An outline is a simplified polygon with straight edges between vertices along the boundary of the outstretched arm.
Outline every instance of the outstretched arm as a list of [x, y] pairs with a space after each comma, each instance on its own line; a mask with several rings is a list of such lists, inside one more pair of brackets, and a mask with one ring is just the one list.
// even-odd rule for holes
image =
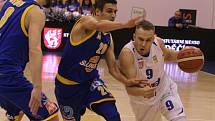
[[127, 86], [138, 84], [139, 84], [139, 81], [138, 81], [133, 78], [129, 79], [129, 80], [121, 73], [117, 64], [116, 61], [113, 49], [113, 44], [111, 44], [106, 53], [105, 57], [109, 71], [112, 76], [119, 81], [123, 83]]
[[89, 16], [85, 16], [83, 17], [82, 17], [80, 21], [81, 23], [81, 27], [82, 27], [88, 30], [96, 30], [104, 32], [112, 31], [114, 30], [126, 28], [131, 28], [135, 26], [137, 21], [142, 17], [137, 17], [129, 20], [128, 22], [124, 23], [120, 22], [116, 22], [107, 20], [99, 20], [99, 21], [94, 18], [95, 17]]

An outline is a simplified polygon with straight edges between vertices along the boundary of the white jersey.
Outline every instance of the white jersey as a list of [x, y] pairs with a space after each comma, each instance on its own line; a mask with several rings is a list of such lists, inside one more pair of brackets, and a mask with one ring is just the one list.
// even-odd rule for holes
[[164, 56], [162, 51], [156, 39], [155, 39], [151, 47], [149, 55], [146, 57], [140, 55], [137, 51], [134, 46], [133, 41], [130, 42], [124, 46], [124, 48], [128, 48], [132, 52], [134, 56], [135, 64], [137, 71], [137, 78], [139, 79], [148, 80], [152, 85], [156, 87], [156, 96], [152, 98], [148, 99], [141, 96], [133, 96], [129, 95], [130, 97], [133, 101], [137, 101], [137, 103], [146, 103], [152, 105], [159, 101], [165, 92], [167, 90], [168, 90], [172, 82], [166, 74], [164, 70]]

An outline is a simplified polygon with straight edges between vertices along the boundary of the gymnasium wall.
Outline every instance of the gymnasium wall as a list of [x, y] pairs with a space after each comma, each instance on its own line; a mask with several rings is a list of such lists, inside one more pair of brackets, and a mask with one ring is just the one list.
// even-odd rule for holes
[[167, 26], [168, 22], [168, 19], [173, 16], [175, 11], [178, 9], [192, 9], [197, 10], [197, 12], [196, 25], [200, 27], [207, 28], [215, 28], [215, 4], [214, 0], [117, 0], [118, 2], [118, 9], [117, 20], [121, 21], [125, 21], [130, 18], [132, 8], [135, 7], [145, 8], [147, 12], [147, 18], [156, 25], [161, 26]]
[[213, 17], [212, 24], [212, 28], [215, 29], [215, 1], [213, 0]]

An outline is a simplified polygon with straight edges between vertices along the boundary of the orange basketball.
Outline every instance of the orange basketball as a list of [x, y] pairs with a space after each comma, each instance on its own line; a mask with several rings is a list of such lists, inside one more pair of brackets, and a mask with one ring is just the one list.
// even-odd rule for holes
[[188, 73], [191, 73], [199, 71], [203, 66], [204, 64], [204, 55], [202, 51], [198, 48], [194, 47], [187, 47], [189, 48], [185, 48], [180, 51], [179, 52], [177, 58], [178, 65], [181, 70]]

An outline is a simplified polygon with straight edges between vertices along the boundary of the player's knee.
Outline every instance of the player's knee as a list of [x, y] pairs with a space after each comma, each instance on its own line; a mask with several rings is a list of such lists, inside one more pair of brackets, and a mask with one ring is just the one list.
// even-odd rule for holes
[[187, 120], [185, 116], [181, 116], [181, 117], [176, 118], [170, 121], [187, 121]]

